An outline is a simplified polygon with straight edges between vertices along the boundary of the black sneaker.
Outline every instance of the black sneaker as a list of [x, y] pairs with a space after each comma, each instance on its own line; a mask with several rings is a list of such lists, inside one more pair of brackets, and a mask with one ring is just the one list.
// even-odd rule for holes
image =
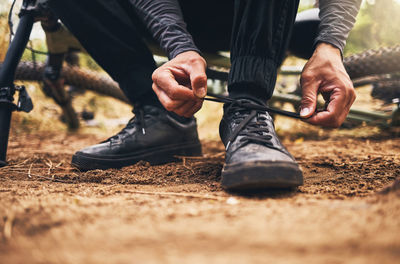
[[236, 191], [249, 191], [257, 189], [278, 188], [289, 188], [296, 187], [303, 184], [302, 172], [294, 159], [280, 142], [275, 132], [273, 121], [268, 112], [260, 110], [252, 110], [247, 107], [242, 107], [243, 103], [262, 105], [247, 99], [240, 99], [235, 103], [225, 104], [224, 109], [224, 115], [220, 125], [220, 136], [226, 148], [226, 159], [225, 164], [222, 170], [222, 180], [221, 184], [223, 188]]
[[201, 145], [198, 138], [196, 120], [192, 118], [179, 121], [164, 110], [156, 107], [147, 105], [142, 107], [135, 107], [135, 117], [131, 119], [125, 128], [114, 136], [99, 144], [85, 148], [75, 153], [72, 158], [72, 164], [81, 170], [119, 168], [130, 165], [142, 160], [147, 161], [152, 165], [161, 164], [177, 160], [176, 156], [201, 156]]

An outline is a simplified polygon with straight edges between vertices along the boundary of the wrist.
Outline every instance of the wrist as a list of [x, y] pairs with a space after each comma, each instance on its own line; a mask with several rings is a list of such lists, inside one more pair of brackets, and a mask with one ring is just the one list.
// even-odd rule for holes
[[341, 55], [341, 50], [335, 46], [329, 43], [323, 42], [319, 42], [321, 43], [318, 43], [315, 49], [315, 52], [322, 53], [327, 53], [327, 52], [331, 54], [335, 54], [340, 57]]
[[190, 50], [181, 53], [177, 55], [174, 59], [188, 62], [189, 63], [202, 63], [205, 68], [207, 64], [205, 60], [197, 51]]
[[185, 51], [184, 51], [176, 55], [175, 58], [184, 57], [191, 56], [189, 57], [194, 57], [201, 56], [197, 51], [191, 50], [187, 50]]
[[323, 42], [319, 42], [316, 47], [313, 54], [313, 57], [321, 57], [328, 58], [340, 61], [342, 62], [343, 60], [342, 54], [341, 50], [337, 47], [329, 43]]

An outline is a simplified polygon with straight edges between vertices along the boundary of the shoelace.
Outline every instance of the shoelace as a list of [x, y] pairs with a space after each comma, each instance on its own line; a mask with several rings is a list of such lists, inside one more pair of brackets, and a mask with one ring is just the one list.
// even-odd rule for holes
[[111, 137], [104, 141], [102, 142], [106, 142], [109, 141], [113, 139], [117, 139], [128, 133], [127, 130], [133, 127], [138, 123], [139, 123], [143, 135], [147, 134], [146, 133], [145, 113], [143, 108], [135, 106], [133, 111], [135, 115], [135, 116], [131, 118], [126, 126], [119, 132], [115, 135]]
[[[233, 134], [226, 147], [227, 150], [230, 144], [239, 134], [245, 136], [244, 140], [258, 142], [270, 145], [272, 147], [270, 140], [273, 137], [269, 135], [261, 137], [263, 132], [269, 133], [268, 129], [262, 126], [263, 117], [257, 117], [262, 122], [249, 122], [261, 111], [265, 111], [280, 114], [286, 116], [295, 118], [302, 119], [299, 114], [279, 109], [266, 106], [262, 106], [257, 104], [246, 101], [245, 102], [230, 98], [226, 96], [219, 95], [212, 93], [208, 92], [204, 100], [222, 103], [226, 103], [230, 104], [229, 108], [234, 111], [234, 107], [239, 108], [235, 110], [243, 109], [252, 110], [250, 114], [241, 122]], [[128, 124], [120, 132], [103, 142], [108, 141], [112, 139], [117, 139], [127, 133], [126, 130], [133, 127], [137, 123], [136, 120], [137, 118], [144, 136], [146, 133], [145, 113], [142, 107], [134, 106], [134, 112], [135, 116], [129, 120]], [[249, 125], [248, 126], [247, 132], [240, 133], [245, 126]], [[254, 136], [255, 133], [259, 134], [261, 136]]]
[[239, 106], [245, 108], [249, 110], [255, 110], [266, 111], [272, 113], [274, 113], [286, 116], [299, 119], [304, 119], [297, 113], [283, 110], [271, 107], [266, 106], [262, 106], [254, 103], [249, 102], [245, 102], [239, 101], [235, 99], [227, 97], [228, 96], [219, 95], [209, 92], [207, 92], [207, 97], [204, 98], [204, 100], [222, 103], [234, 103]]
[[[226, 147], [226, 151], [230, 145], [239, 135], [243, 137], [239, 140], [244, 144], [247, 144], [251, 142], [260, 143], [272, 148], [276, 148], [271, 141], [272, 137], [266, 123], [267, 118], [260, 114], [266, 111], [269, 112], [276, 113], [295, 118], [301, 118], [299, 114], [283, 110], [260, 105], [247, 101], [237, 100], [224, 96], [211, 93], [207, 93], [207, 97], [203, 100], [230, 104], [226, 110], [228, 112], [233, 112], [239, 117], [234, 122], [238, 125], [235, 130], [229, 138]], [[247, 112], [251, 112], [245, 117], [241, 117], [240, 112]], [[257, 121], [252, 121], [255, 117]]]

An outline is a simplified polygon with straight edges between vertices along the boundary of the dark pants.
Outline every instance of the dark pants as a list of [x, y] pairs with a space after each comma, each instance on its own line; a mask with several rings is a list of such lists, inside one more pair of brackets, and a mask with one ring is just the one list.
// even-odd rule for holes
[[[275, 85], [277, 70], [283, 59], [288, 44], [298, 5], [298, 0], [215, 0], [189, 1], [181, 0], [180, 2], [185, 21], [198, 47], [203, 51], [230, 50], [232, 64], [228, 82], [228, 89], [231, 95], [237, 97], [255, 97], [266, 101], [271, 97]], [[81, 0], [55, 1], [50, 1], [50, 6], [68, 28], [78, 39], [88, 52], [119, 85], [130, 100], [135, 103], [149, 96], [153, 96], [151, 75], [156, 66], [151, 53], [143, 40], [144, 36], [149, 35], [144, 26], [137, 16], [128, 0], [95, 0], [89, 1]]]

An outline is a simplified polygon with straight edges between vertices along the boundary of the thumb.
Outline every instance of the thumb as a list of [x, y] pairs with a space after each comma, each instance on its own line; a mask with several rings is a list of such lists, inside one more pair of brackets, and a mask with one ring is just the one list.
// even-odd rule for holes
[[207, 77], [205, 71], [205, 66], [199, 63], [198, 64], [192, 65], [190, 72], [189, 72], [191, 84], [192, 89], [195, 95], [199, 98], [203, 98], [206, 96], [207, 92]]
[[303, 86], [302, 89], [302, 97], [300, 109], [300, 116], [303, 118], [307, 118], [311, 116], [312, 116], [316, 109], [317, 102], [318, 84], [316, 83], [309, 84], [311, 83], [308, 84]]

